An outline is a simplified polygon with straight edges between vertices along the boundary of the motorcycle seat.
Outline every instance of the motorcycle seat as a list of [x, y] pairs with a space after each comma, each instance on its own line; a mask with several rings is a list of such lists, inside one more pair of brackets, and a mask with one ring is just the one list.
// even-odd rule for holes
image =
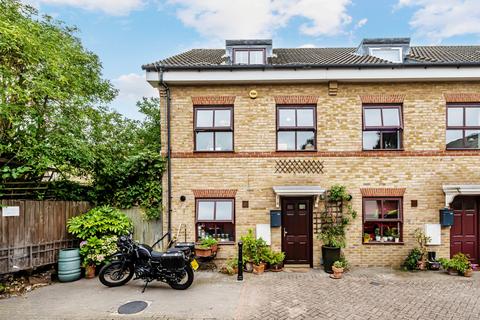
[[151, 258], [154, 260], [161, 260], [162, 256], [165, 253], [163, 252], [151, 251]]

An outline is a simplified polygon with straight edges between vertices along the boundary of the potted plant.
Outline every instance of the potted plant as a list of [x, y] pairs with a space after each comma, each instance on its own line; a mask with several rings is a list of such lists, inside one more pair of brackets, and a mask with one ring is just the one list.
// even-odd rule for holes
[[227, 259], [224, 266], [220, 269], [220, 272], [229, 275], [233, 275], [237, 273], [238, 271], [238, 259], [236, 258], [230, 257], [232, 258]]
[[391, 231], [391, 233], [395, 243], [399, 243], [400, 241], [399, 233], [397, 228], [392, 228]]
[[422, 254], [419, 248], [413, 248], [405, 260], [403, 264], [403, 269], [406, 270], [413, 271], [418, 269], [418, 262], [420, 261]]
[[467, 276], [467, 277], [471, 276], [473, 271], [468, 255], [466, 255], [462, 253], [457, 253], [452, 257], [451, 261], [453, 268], [455, 268], [459, 275]]
[[427, 269], [427, 256], [428, 252], [427, 243], [431, 240], [430, 237], [426, 236], [423, 230], [421, 229], [416, 229], [414, 233], [414, 236], [416, 240], [419, 245], [421, 254], [420, 260], [418, 262], [418, 269], [423, 271]]
[[387, 239], [387, 241], [392, 242], [393, 242], [394, 238], [393, 236], [393, 232], [392, 228], [388, 227], [387, 227], [385, 231], [385, 235]]
[[364, 243], [368, 243], [369, 242], [371, 238], [370, 239], [370, 234], [366, 233], [364, 233], [363, 238]]
[[216, 254], [216, 253], [218, 249], [218, 241], [210, 236], [206, 236], [208, 237], [203, 238], [200, 242], [195, 248], [195, 254], [199, 257], [210, 257]]
[[341, 253], [341, 248], [346, 246], [346, 227], [350, 222], [350, 218], [355, 218], [357, 213], [352, 208], [350, 205], [345, 206], [347, 209], [344, 213], [343, 208], [343, 203], [346, 201], [351, 201], [352, 196], [346, 192], [345, 186], [337, 185], [333, 185], [329, 191], [327, 201], [340, 203], [340, 207], [342, 208], [341, 216], [337, 216], [333, 217], [328, 211], [324, 212], [321, 218], [322, 222], [322, 227], [318, 237], [323, 242], [322, 249], [322, 258], [325, 272], [332, 273], [332, 266], [334, 262], [340, 259]]
[[343, 275], [344, 271], [344, 265], [342, 261], [338, 260], [337, 261], [336, 260], [332, 266], [332, 268], [333, 274], [329, 276], [333, 279], [341, 279]]
[[88, 280], [95, 277], [96, 267], [101, 264], [106, 262], [106, 257], [110, 256], [116, 252], [117, 248], [117, 236], [112, 236], [110, 237], [99, 238], [95, 237], [91, 237], [86, 241], [82, 241], [80, 244], [80, 255], [82, 256], [83, 260], [82, 264], [85, 269], [85, 276]]
[[262, 273], [265, 268], [265, 261], [264, 263], [266, 253], [269, 248], [266, 243], [262, 238], [256, 239], [252, 229], [249, 229], [247, 235], [242, 236], [241, 240], [243, 243], [243, 252], [242, 259], [245, 266], [247, 272], [254, 272], [258, 274]]
[[266, 252], [264, 259], [268, 264], [269, 268], [269, 270], [274, 272], [278, 272], [283, 270], [283, 263], [285, 256], [286, 255], [282, 252], [276, 252], [272, 250], [269, 248]]
[[381, 241], [380, 230], [378, 227], [377, 228], [376, 227], [374, 231], [375, 235], [375, 241], [379, 242]]

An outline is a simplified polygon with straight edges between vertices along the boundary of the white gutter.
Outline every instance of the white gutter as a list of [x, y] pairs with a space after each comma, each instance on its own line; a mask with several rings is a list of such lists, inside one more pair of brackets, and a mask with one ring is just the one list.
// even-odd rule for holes
[[[467, 67], [463, 68], [451, 67], [442, 67], [414, 68], [342, 68], [320, 69], [286, 69], [248, 70], [171, 70], [163, 72], [164, 81], [170, 84], [193, 84], [226, 83], [282, 83], [305, 82], [325, 82], [333, 80], [338, 81], [360, 82], [383, 81], [469, 81], [480, 80], [480, 67]], [[158, 72], [147, 71], [146, 76], [148, 81], [152, 86], [156, 86], [159, 79]]]

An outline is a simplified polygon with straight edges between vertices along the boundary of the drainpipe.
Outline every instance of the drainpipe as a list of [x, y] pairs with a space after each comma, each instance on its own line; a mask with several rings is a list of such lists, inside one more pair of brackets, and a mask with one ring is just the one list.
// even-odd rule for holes
[[171, 225], [172, 203], [172, 184], [171, 161], [171, 104], [170, 90], [168, 86], [164, 81], [163, 76], [164, 71], [160, 66], [155, 65], [156, 69], [159, 74], [159, 84], [164, 88], [166, 95], [166, 106], [167, 128], [167, 189], [167, 223], [168, 241], [171, 242]]

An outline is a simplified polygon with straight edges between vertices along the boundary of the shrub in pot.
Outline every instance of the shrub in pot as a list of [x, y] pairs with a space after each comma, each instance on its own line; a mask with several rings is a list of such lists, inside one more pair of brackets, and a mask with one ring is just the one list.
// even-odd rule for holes
[[117, 250], [116, 240], [118, 236], [130, 234], [132, 230], [132, 224], [129, 218], [118, 209], [108, 206], [96, 207], [81, 215], [70, 218], [67, 223], [67, 231], [81, 240], [80, 247], [80, 254], [82, 258], [82, 264], [87, 270], [86, 274], [90, 276], [95, 273], [95, 267], [108, 262], [106, 259]]
[[[334, 202], [341, 202], [342, 206], [342, 212], [340, 217], [332, 217], [328, 211], [321, 215], [321, 219], [322, 227], [318, 237], [323, 242], [322, 249], [322, 258], [325, 272], [332, 273], [332, 266], [334, 262], [340, 259], [341, 255], [341, 248], [346, 247], [346, 228], [350, 222], [351, 218], [354, 219], [358, 213], [352, 209], [351, 205], [343, 205], [344, 202], [351, 201], [352, 196], [346, 192], [346, 187], [339, 185], [333, 185], [328, 193], [327, 201]], [[343, 209], [345, 206], [346, 208], [345, 213]]]
[[415, 248], [410, 251], [410, 252], [403, 264], [403, 269], [411, 271], [419, 269], [418, 268], [418, 263], [421, 259], [422, 253], [419, 248]]
[[253, 229], [249, 229], [247, 234], [241, 237], [240, 241], [241, 240], [243, 244], [243, 248], [242, 261], [245, 267], [245, 271], [250, 272], [254, 271], [254, 260], [256, 260], [259, 264], [261, 259], [265, 254], [265, 251], [268, 247], [266, 243], [263, 239], [256, 239], [256, 238], [253, 232]]
[[268, 264], [269, 268], [269, 270], [276, 272], [282, 271], [283, 267], [283, 262], [285, 258], [285, 254], [282, 252], [276, 252], [268, 248], [265, 253], [265, 255], [263, 259]]
[[238, 271], [238, 259], [236, 258], [230, 258], [228, 259], [227, 259], [224, 265], [220, 270], [220, 272], [225, 274], [232, 275], [236, 274]]
[[457, 271], [459, 275], [468, 276], [470, 276], [473, 271], [468, 255], [461, 253], [457, 253], [452, 257], [451, 262], [451, 267], [452, 267]]
[[343, 276], [343, 274], [347, 266], [347, 264], [346, 260], [338, 260], [333, 263], [332, 268], [333, 274], [329, 276], [334, 279], [341, 279]]
[[218, 241], [215, 239], [211, 237], [207, 236], [200, 241], [199, 245], [195, 246], [195, 252], [196, 256], [201, 257], [210, 257], [213, 255], [215, 255], [218, 249]]

